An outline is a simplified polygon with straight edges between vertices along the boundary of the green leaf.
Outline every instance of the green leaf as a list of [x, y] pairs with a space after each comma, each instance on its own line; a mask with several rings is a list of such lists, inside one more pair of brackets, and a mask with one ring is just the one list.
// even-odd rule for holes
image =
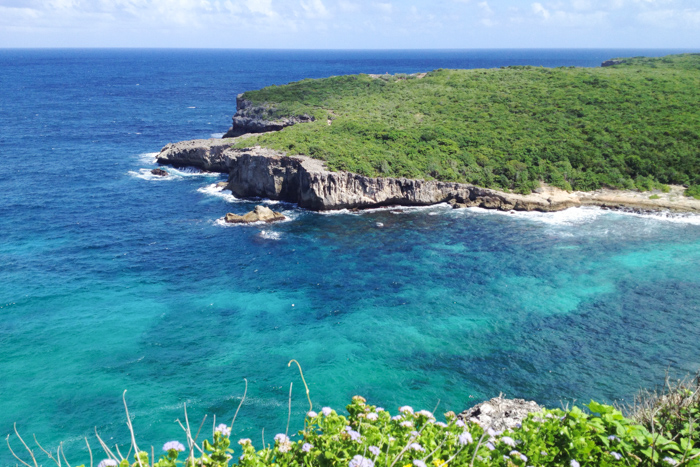
[[614, 411], [613, 407], [609, 406], [603, 405], [594, 401], [591, 401], [587, 406], [591, 412], [600, 414], [601, 415], [611, 413]]

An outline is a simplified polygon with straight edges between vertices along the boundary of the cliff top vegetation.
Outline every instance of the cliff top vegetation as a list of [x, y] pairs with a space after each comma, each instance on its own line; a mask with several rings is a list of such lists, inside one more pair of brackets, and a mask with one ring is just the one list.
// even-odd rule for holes
[[265, 109], [262, 118], [275, 119], [306, 114], [315, 117], [314, 122], [295, 125], [278, 132], [259, 135], [238, 144], [242, 147], [257, 145], [325, 160], [330, 170], [345, 170], [365, 175], [432, 179], [469, 183], [484, 187], [528, 193], [542, 181], [564, 189], [589, 190], [604, 187], [647, 190], [669, 184], [689, 185], [689, 196], [700, 191], [700, 54], [685, 54], [656, 58], [632, 57], [615, 66], [596, 68], [514, 66], [497, 69], [452, 70], [440, 69], [419, 75], [354, 75], [302, 81], [247, 92], [241, 97]]
[[[453, 412], [444, 413], [444, 422], [428, 410], [415, 411], [409, 406], [401, 406], [393, 417], [387, 410], [367, 403], [363, 397], [355, 396], [346, 408], [348, 417], [327, 406], [315, 413], [310, 399], [303, 430], [291, 435], [288, 428], [273, 437], [262, 432], [261, 444], [245, 437], [234, 444], [232, 437], [237, 411], [231, 424], [211, 424], [210, 438], [202, 420], [199, 430], [186, 419], [182, 426], [184, 443], [176, 440], [165, 443], [157, 461], [154, 448], [142, 450], [137, 444], [132, 421], [124, 400], [131, 444], [125, 457], [117, 446], [111, 448], [95, 433], [103, 452], [89, 450], [90, 466], [102, 458], [97, 467], [229, 467], [236, 465], [247, 467], [467, 467], [505, 467], [536, 466], [569, 467], [605, 466], [700, 467], [700, 433], [697, 422], [700, 411], [698, 379], [671, 382], [667, 377], [667, 386], [659, 391], [639, 393], [628, 419], [615, 407], [592, 402], [583, 408], [545, 410], [529, 413], [520, 425], [502, 432], [488, 426], [481, 426], [473, 420], [462, 420]], [[13, 455], [26, 467], [40, 467], [34, 452], [23, 440], [16, 429], [12, 442], [26, 449], [16, 454], [7, 435], [7, 444]], [[69, 465], [61, 443], [54, 451], [46, 451], [34, 438], [37, 446], [60, 467], [62, 455], [65, 465]], [[198, 442], [200, 433], [205, 440]]]

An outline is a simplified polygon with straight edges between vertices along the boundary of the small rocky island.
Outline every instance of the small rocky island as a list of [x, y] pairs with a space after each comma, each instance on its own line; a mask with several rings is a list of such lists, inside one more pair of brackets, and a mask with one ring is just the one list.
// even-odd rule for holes
[[150, 171], [151, 174], [154, 175], [162, 177], [166, 177], [170, 175], [167, 171], [160, 168], [155, 168]]
[[225, 223], [239, 224], [243, 223], [246, 224], [258, 222], [263, 222], [270, 223], [287, 219], [283, 214], [273, 211], [265, 206], [257, 205], [255, 209], [241, 216], [233, 213], [227, 213], [224, 219]]

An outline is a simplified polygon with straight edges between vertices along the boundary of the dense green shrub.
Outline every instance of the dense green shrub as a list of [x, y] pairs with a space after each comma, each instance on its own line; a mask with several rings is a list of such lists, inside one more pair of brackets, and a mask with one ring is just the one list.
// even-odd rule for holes
[[216, 427], [211, 439], [196, 445], [189, 428], [185, 428], [186, 445], [172, 440], [163, 446], [164, 454], [155, 462], [147, 452], [134, 449], [135, 441], [132, 437], [133, 459], [128, 460], [102, 446], [109, 457], [101, 461], [99, 467], [146, 467], [152, 465], [159, 467], [191, 466], [226, 467], [234, 463], [247, 467], [286, 466], [357, 467], [399, 466], [404, 467], [495, 466], [643, 466], [700, 465], [700, 437], [696, 419], [700, 413], [697, 386], [650, 397], [636, 409], [637, 420], [626, 418], [616, 408], [591, 402], [585, 411], [577, 407], [567, 410], [547, 410], [529, 415], [518, 428], [503, 433], [458, 419], [453, 412], [446, 413], [444, 422], [438, 421], [430, 411], [415, 411], [410, 407], [401, 407], [393, 417], [384, 409], [366, 404], [364, 398], [356, 396], [347, 407], [348, 417], [327, 407], [307, 414], [304, 429], [291, 438], [283, 433], [277, 434], [272, 442], [256, 448], [250, 439], [241, 439], [234, 446], [229, 439], [231, 428], [223, 424]]
[[695, 198], [696, 199], [700, 199], [700, 185], [694, 185], [687, 188], [684, 193], [686, 196]]
[[511, 67], [487, 70], [434, 70], [421, 79], [387, 75], [376, 78], [365, 75], [343, 76], [317, 80], [308, 80], [246, 92], [245, 99], [268, 106], [264, 113], [270, 118], [303, 114], [315, 115], [316, 122], [291, 126], [279, 132], [257, 136], [241, 145], [257, 144], [295, 154], [305, 154], [326, 161], [331, 170], [346, 170], [370, 176], [398, 176], [463, 182], [526, 193], [543, 181], [564, 189], [591, 190], [604, 186], [644, 190], [661, 188], [663, 184], [700, 185], [700, 57], [696, 53], [656, 58], [633, 58], [615, 66], [600, 68], [571, 68]]

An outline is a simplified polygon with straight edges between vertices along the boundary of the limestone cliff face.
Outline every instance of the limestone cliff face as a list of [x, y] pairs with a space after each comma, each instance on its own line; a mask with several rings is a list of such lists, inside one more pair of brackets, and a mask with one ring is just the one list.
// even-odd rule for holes
[[492, 209], [554, 211], [581, 204], [577, 199], [555, 200], [544, 197], [527, 197], [485, 189], [465, 184], [398, 178], [373, 178], [347, 172], [329, 172], [321, 161], [303, 156], [286, 156], [271, 150], [258, 147], [245, 149], [230, 149], [231, 144], [236, 140], [212, 140], [189, 141], [166, 145], [158, 156], [158, 163], [179, 166], [194, 166], [205, 170], [229, 173], [228, 188], [238, 197], [261, 197], [297, 203], [301, 207], [317, 211], [374, 207], [391, 205], [418, 206], [449, 202], [456, 207], [478, 206]]
[[193, 166], [208, 171], [225, 173], [229, 173], [228, 158], [222, 153], [226, 150], [236, 141], [232, 139], [208, 139], [206, 140], [194, 140], [168, 144], [162, 148], [157, 158], [159, 163], [172, 165], [176, 167]]
[[260, 133], [272, 131], [278, 131], [286, 127], [299, 123], [304, 123], [314, 121], [314, 117], [307, 115], [301, 115], [273, 120], [269, 120], [265, 116], [273, 107], [269, 105], [254, 106], [251, 102], [244, 99], [240, 93], [237, 97], [237, 112], [233, 117], [233, 121], [232, 125], [224, 136], [224, 138], [235, 137], [250, 133]]

